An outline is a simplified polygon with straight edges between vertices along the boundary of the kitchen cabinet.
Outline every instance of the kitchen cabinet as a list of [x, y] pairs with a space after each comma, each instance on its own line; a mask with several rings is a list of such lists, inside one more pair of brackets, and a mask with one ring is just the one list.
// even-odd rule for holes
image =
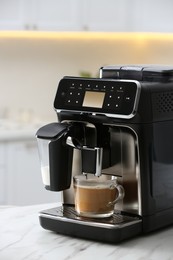
[[152, 0], [154, 1], [147, 0], [143, 1], [135, 0], [123, 0], [119, 1], [111, 0], [106, 1], [102, 0], [83, 0], [83, 21], [83, 30], [94, 31], [132, 32], [173, 32], [173, 17], [172, 13], [173, 5], [173, 1], [169, 0]]
[[40, 0], [36, 0], [38, 1], [34, 1], [33, 9], [34, 13], [34, 19], [33, 24], [35, 24], [37, 29], [39, 30], [50, 31], [50, 30], [55, 31], [80, 31], [81, 29], [81, 0], [65, 0], [67, 1], [61, 0], [46, 0], [42, 1]]
[[129, 31], [133, 30], [132, 26], [133, 24], [132, 22], [134, 13], [128, 11], [132, 9], [133, 4], [133, 0], [132, 1], [124, 0], [119, 1], [111, 0], [106, 1], [94, 0], [83, 0], [83, 8], [82, 13], [83, 11], [82, 30], [93, 31]]
[[0, 3], [0, 30], [22, 30], [25, 23], [25, 19], [27, 18], [27, 13], [26, 11], [28, 10], [27, 1], [23, 0], [1, 0]]
[[37, 145], [36, 140], [31, 139], [25, 140], [17, 140], [9, 141], [1, 142], [0, 149], [1, 154], [4, 159], [0, 169], [0, 181], [1, 185], [0, 190], [0, 204], [17, 205], [27, 205], [43, 203], [60, 201], [60, 193], [55, 193], [46, 191], [42, 183], [40, 167]]
[[173, 25], [172, 27], [173, 21], [173, 17], [172, 13], [173, 7], [173, 1], [169, 0], [155, 0], [151, 1], [147, 0], [145, 1], [133, 0], [133, 11], [131, 10], [134, 14], [133, 23], [133, 29], [134, 31], [149, 32], [173, 32]]
[[94, 0], [96, 1], [88, 0], [66, 0], [68, 1], [60, 0], [43, 0], [45, 1], [37, 0], [3, 0], [1, 4], [0, 13], [0, 29], [19, 30], [32, 30], [55, 31], [87, 31], [85, 30], [94, 31], [126, 31], [128, 26], [130, 31], [129, 22], [130, 17], [129, 6], [130, 4], [128, 0], [123, 0], [119, 2], [112, 0], [106, 1]]
[[68, 1], [60, 0], [43, 0], [45, 1], [37, 0], [2, 0], [0, 4], [0, 30], [28, 30], [61, 31], [68, 30], [66, 31], [75, 30], [80, 30], [80, 20], [81, 8], [80, 10], [81, 0], [66, 0]]
[[137, 31], [144, 32], [142, 31], [155, 32], [173, 32], [172, 22], [173, 23], [172, 9], [173, 7], [173, 1], [169, 0], [154, 0], [152, 1], [148, 0], [144, 1], [132, 0], [123, 0], [119, 1], [111, 0], [106, 1], [102, 0], [58, 0], [1, 0], [0, 5], [0, 30], [31, 30], [54, 31], [111, 31], [115, 32], [120, 31], [124, 32]]

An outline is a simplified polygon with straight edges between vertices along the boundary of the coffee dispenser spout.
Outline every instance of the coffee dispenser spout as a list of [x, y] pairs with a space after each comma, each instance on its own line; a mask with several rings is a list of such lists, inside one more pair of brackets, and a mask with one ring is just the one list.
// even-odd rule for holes
[[103, 148], [95, 148], [96, 150], [96, 171], [95, 176], [99, 177], [100, 175], [101, 177], [102, 166], [102, 162], [103, 152]]
[[89, 173], [91, 173], [98, 177], [101, 176], [102, 167], [103, 149], [104, 148], [98, 147], [91, 148], [87, 147], [83, 147], [82, 152], [82, 171], [84, 174]]

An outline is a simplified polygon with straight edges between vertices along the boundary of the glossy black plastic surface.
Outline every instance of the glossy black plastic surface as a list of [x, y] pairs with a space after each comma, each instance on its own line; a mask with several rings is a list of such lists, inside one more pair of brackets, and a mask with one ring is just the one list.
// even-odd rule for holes
[[136, 82], [111, 80], [95, 79], [64, 77], [60, 82], [57, 91], [54, 103], [55, 110], [63, 110], [88, 112], [101, 113], [114, 114], [118, 114], [128, 116], [132, 114], [134, 110], [135, 103], [138, 91], [138, 87]]
[[141, 234], [142, 230], [142, 222], [140, 217], [133, 216], [129, 216], [120, 212], [116, 212], [113, 217], [104, 219], [96, 220], [98, 219], [81, 218], [77, 216], [73, 207], [63, 206], [64, 207], [55, 208], [47, 210], [40, 212], [40, 218], [39, 216], [41, 226], [45, 229], [51, 230], [60, 234], [69, 235], [74, 237], [78, 237], [86, 239], [94, 240], [109, 243], [118, 243], [124, 240], [140, 234]]

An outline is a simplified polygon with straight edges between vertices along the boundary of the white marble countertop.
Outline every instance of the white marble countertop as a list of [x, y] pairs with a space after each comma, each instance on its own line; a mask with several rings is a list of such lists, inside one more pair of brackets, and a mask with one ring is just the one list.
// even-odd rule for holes
[[42, 229], [39, 224], [38, 215], [38, 211], [56, 206], [54, 204], [47, 205], [42, 205], [18, 207], [8, 207], [0, 206], [0, 259], [5, 260], [59, 260], [66, 260], [70, 259], [74, 260], [97, 259], [116, 260], [114, 259], [133, 260], [173, 260], [173, 226], [161, 230], [144, 236], [140, 236], [116, 245], [107, 244], [68, 237], [56, 234], [56, 233]]

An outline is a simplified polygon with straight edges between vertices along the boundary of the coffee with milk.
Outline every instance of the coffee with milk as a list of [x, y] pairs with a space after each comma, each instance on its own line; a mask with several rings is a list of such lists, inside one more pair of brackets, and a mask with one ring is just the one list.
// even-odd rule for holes
[[114, 212], [114, 206], [116, 202], [123, 198], [124, 194], [124, 190], [122, 186], [118, 184], [116, 179], [111, 180], [109, 179], [104, 179], [103, 177], [99, 177], [99, 178], [94, 176], [90, 177], [89, 178], [84, 175], [74, 176], [75, 201], [75, 208], [77, 213], [81, 216], [99, 218], [112, 216]]

